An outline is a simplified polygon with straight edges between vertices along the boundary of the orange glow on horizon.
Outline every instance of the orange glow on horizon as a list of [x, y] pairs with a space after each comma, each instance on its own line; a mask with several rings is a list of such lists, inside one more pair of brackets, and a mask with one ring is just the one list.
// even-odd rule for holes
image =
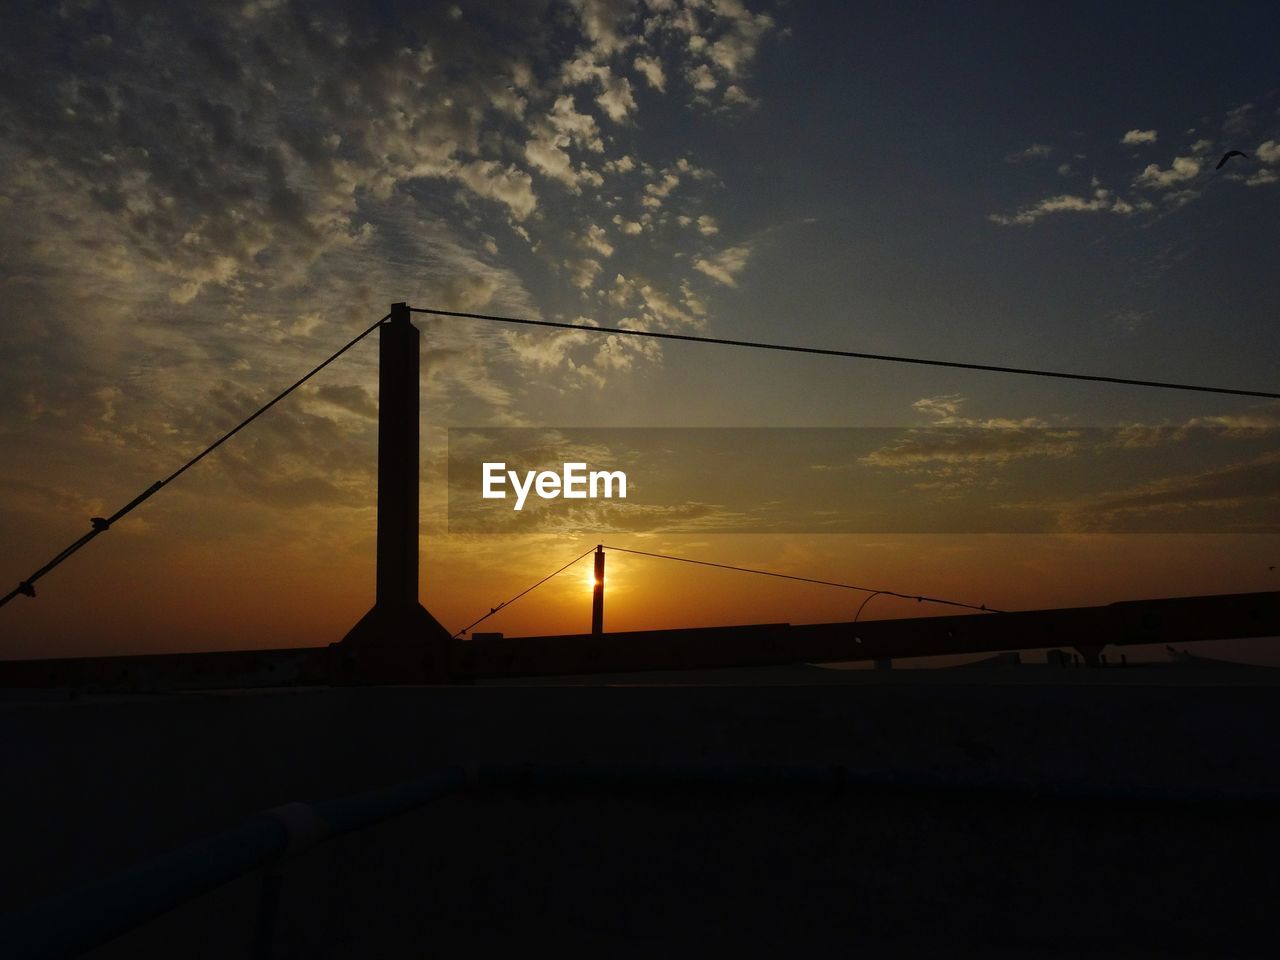
[[[51, 578], [37, 600], [10, 604], [0, 625], [0, 658], [27, 658], [322, 645], [338, 641], [369, 608], [374, 596], [374, 539], [364, 514], [343, 525], [312, 526], [299, 514], [285, 516], [298, 527], [276, 532], [274, 541], [248, 525], [218, 537], [197, 530], [186, 540], [159, 535], [181, 525], [158, 511], [154, 528], [105, 541]], [[1270, 570], [1280, 538], [1273, 536], [1022, 536], [780, 537], [763, 534], [717, 538], [671, 537], [636, 544], [681, 556], [927, 594], [1011, 609], [1090, 605], [1121, 600], [1276, 589], [1278, 574]], [[860, 593], [650, 559], [610, 556], [606, 632], [772, 622], [834, 622], [851, 620], [864, 596]], [[471, 622], [586, 548], [584, 544], [551, 538], [457, 538], [434, 531], [424, 535], [420, 597], [425, 607], [451, 631]], [[590, 593], [597, 584], [589, 559], [485, 621], [484, 628], [519, 637], [582, 632], [590, 617]], [[863, 620], [945, 614], [949, 609], [881, 596], [866, 609]], [[41, 544], [35, 533], [16, 542]]]

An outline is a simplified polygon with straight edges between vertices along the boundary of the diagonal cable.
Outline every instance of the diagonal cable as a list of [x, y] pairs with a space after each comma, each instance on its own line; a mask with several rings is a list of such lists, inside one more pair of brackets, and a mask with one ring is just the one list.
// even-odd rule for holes
[[108, 518], [91, 518], [92, 529], [84, 534], [25, 579], [0, 599], [1, 607], [18, 595], [35, 596], [34, 583], [79, 550], [98, 535], [108, 530], [111, 525], [122, 518], [207, 456], [365, 338], [390, 317], [387, 315], [355, 337], [317, 366], [186, 462], [164, 479], [156, 482]]
[[439, 316], [552, 328], [578, 330], [590, 333], [619, 335], [662, 340], [689, 342], [838, 357], [1039, 377], [1217, 394], [1280, 399], [1280, 393], [1243, 389], [1037, 369], [872, 353], [741, 340], [562, 322], [415, 307], [410, 307], [411, 312]]
[[571, 567], [596, 550], [594, 546], [585, 552], [513, 597], [492, 608], [488, 612], [459, 631], [454, 635], [453, 639], [459, 639], [477, 625], [518, 600], [535, 589]]
[[982, 604], [978, 605], [923, 595], [906, 594], [894, 591], [781, 573], [720, 563], [604, 545], [605, 549], [619, 552], [692, 564], [789, 580], [865, 592], [870, 595], [863, 601], [862, 607], [875, 595], [882, 595], [994, 613], [1005, 612]]

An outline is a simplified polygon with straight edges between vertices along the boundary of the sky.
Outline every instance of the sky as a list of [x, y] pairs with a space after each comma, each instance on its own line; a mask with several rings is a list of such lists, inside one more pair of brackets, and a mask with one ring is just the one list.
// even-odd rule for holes
[[[715, 0], [309, 4], [272, 0], [164, 4], [70, 1], [4, 7], [0, 27], [0, 577], [16, 583], [86, 529], [88, 516], [110, 514], [385, 313], [391, 303], [653, 330], [1276, 391], [1280, 164], [1280, 96], [1274, 51], [1280, 16], [1273, 4], [935, 4], [768, 3]], [[1241, 507], [1275, 518], [1279, 407], [1267, 401], [765, 353], [422, 317], [422, 600], [455, 630], [605, 537], [599, 528], [490, 535], [449, 531], [444, 492], [450, 427], [958, 427], [1025, 434], [1102, 427], [1143, 440], [1164, 472], [1098, 494], [1165, 514]], [[312, 645], [336, 641], [372, 601], [377, 371], [371, 338], [39, 584], [0, 611], [0, 657]], [[1278, 588], [1276, 534], [1225, 522], [1217, 532], [867, 535], [633, 530], [626, 546], [1017, 609]], [[608, 628], [849, 619], [860, 596], [617, 555], [609, 562]], [[902, 466], [901, 498], [935, 508], [967, 485], [996, 484], [1017, 460], [1020, 490], [1090, 463], [1080, 450], [1048, 455], [1033, 442], [1002, 458], [950, 454]], [[578, 631], [590, 623], [585, 564], [487, 622], [508, 634]], [[1247, 444], [1209, 463], [1169, 452], [1194, 427]], [[924, 612], [881, 598], [883, 617]], [[1237, 643], [1225, 653], [1258, 657], [1267, 650]]]

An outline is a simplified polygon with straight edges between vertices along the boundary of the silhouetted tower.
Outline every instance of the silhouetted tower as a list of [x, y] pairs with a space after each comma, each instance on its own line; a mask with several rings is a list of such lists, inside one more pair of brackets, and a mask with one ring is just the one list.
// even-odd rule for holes
[[419, 546], [419, 366], [420, 332], [412, 323], [407, 303], [394, 303], [388, 320], [379, 329], [379, 395], [376, 589], [374, 606], [335, 647], [335, 679], [344, 682], [442, 682], [450, 679], [450, 634], [418, 601]]
[[603, 546], [598, 544], [594, 556], [594, 576], [592, 606], [592, 635], [601, 635], [603, 631], [603, 616], [605, 557]]
[[420, 402], [419, 373], [420, 333], [411, 322], [406, 303], [392, 304], [390, 318], [379, 330], [379, 386], [376, 605], [399, 609], [418, 605], [419, 539], [419, 424]]

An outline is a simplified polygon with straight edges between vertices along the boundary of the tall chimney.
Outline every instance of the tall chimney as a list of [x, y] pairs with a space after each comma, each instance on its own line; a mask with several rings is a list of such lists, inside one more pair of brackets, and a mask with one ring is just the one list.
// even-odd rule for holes
[[333, 649], [333, 680], [340, 683], [405, 683], [446, 682], [455, 678], [452, 635], [419, 603], [419, 424], [420, 402], [419, 373], [420, 331], [413, 325], [407, 303], [393, 303], [388, 320], [380, 326], [376, 584], [374, 605]]

